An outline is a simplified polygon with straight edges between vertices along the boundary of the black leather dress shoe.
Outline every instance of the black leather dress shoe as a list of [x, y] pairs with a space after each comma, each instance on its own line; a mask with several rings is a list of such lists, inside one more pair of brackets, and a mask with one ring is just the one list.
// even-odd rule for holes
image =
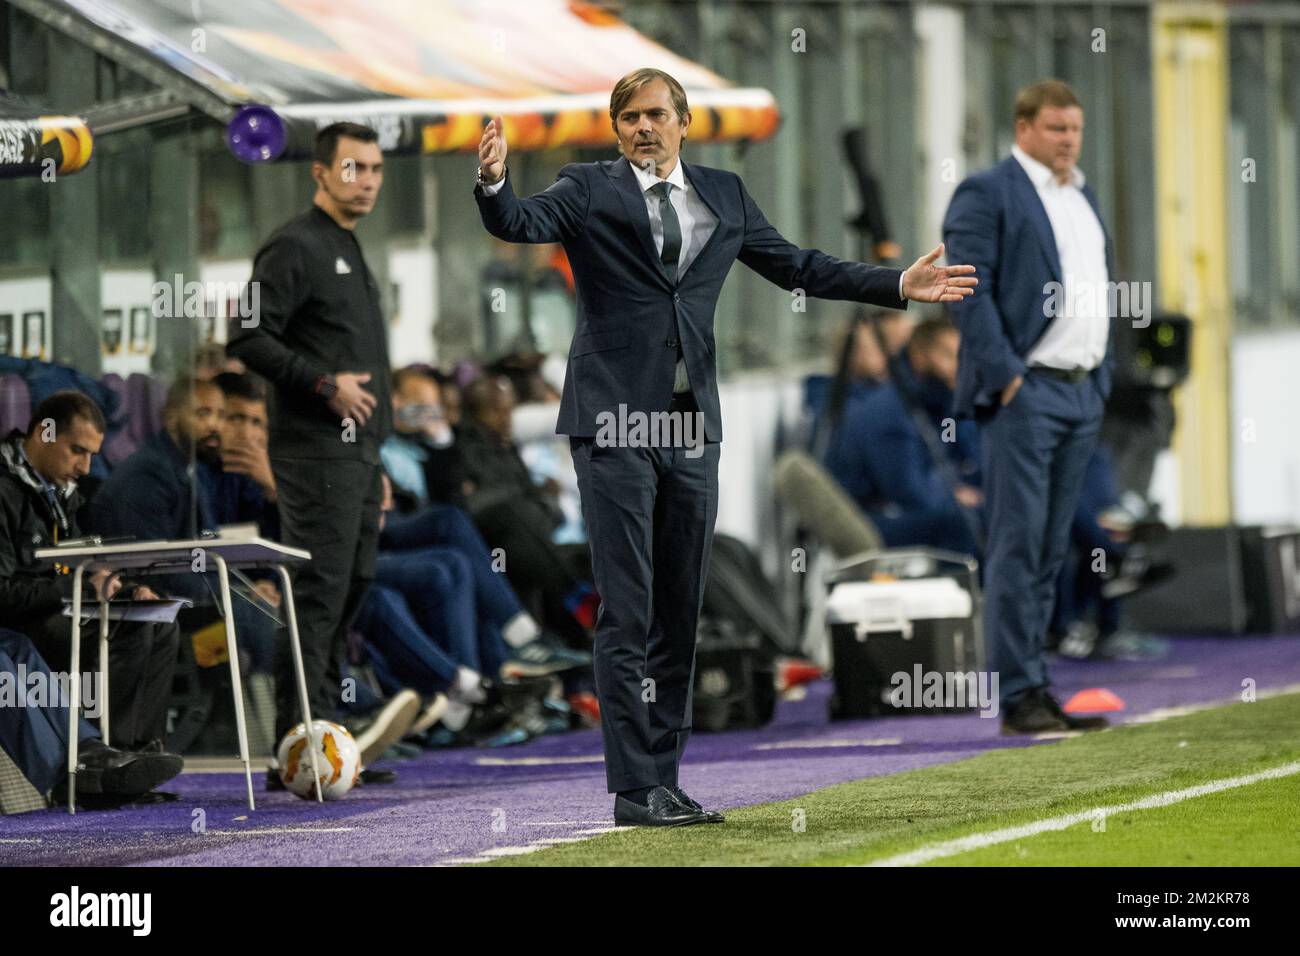
[[1099, 715], [1095, 716], [1079, 717], [1065, 713], [1060, 704], [1051, 694], [1041, 690], [1038, 695], [1043, 705], [1059, 719], [1066, 724], [1067, 729], [1086, 731], [1103, 729], [1109, 725], [1107, 718]]
[[1031, 734], [1050, 732], [1063, 732], [1069, 729], [1067, 723], [1043, 702], [1036, 691], [1031, 691], [1003, 715], [1001, 729], [1002, 735]]
[[130, 796], [145, 794], [178, 775], [183, 768], [183, 760], [180, 756], [160, 751], [141, 753], [120, 750], [104, 745], [88, 748], [83, 747], [78, 754], [77, 783], [78, 791], [88, 794], [110, 794]]
[[703, 812], [686, 807], [664, 786], [656, 786], [648, 792], [646, 806], [637, 803], [620, 796], [616, 796], [614, 812], [616, 824], [626, 826], [652, 826], [673, 827], [707, 822], [707, 817]]
[[720, 811], [706, 810], [697, 802], [686, 794], [682, 788], [678, 787], [666, 788], [681, 804], [689, 809], [702, 813], [707, 817], [705, 822], [714, 823], [721, 823], [726, 820]]

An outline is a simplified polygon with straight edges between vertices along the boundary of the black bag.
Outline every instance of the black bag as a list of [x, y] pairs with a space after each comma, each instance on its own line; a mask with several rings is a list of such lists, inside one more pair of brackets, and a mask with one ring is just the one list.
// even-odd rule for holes
[[733, 622], [702, 616], [699, 627], [694, 680], [692, 727], [696, 731], [717, 731], [760, 727], [769, 722], [773, 715], [776, 699], [773, 656], [758, 635], [735, 627]]

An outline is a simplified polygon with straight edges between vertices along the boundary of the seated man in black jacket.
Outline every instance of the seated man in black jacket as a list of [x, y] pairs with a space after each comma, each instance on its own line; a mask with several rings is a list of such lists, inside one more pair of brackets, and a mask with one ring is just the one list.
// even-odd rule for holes
[[[76, 391], [62, 391], [50, 396], [36, 408], [25, 435], [15, 429], [0, 445], [0, 618], [6, 626], [27, 635], [54, 670], [70, 669], [70, 620], [62, 614], [64, 601], [71, 598], [73, 576], [67, 568], [58, 573], [35, 561], [34, 551], [80, 536], [76, 515], [81, 502], [76, 482], [89, 473], [91, 459], [101, 446], [106, 422], [94, 401]], [[114, 740], [128, 750], [161, 749], [178, 647], [178, 630], [175, 624], [114, 623], [109, 658], [111, 728]], [[146, 586], [124, 583], [120, 576], [100, 571], [85, 576], [83, 600], [93, 601], [123, 593], [142, 600], [158, 596]], [[99, 623], [92, 621], [83, 629], [81, 667], [97, 670]]]

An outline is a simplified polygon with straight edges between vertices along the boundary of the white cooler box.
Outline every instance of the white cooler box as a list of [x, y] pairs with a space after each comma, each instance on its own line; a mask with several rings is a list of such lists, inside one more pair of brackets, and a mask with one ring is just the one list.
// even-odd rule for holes
[[[834, 585], [827, 599], [827, 621], [831, 636], [832, 664], [835, 689], [830, 708], [831, 719], [903, 713], [964, 711], [974, 709], [977, 701], [964, 699], [966, 695], [946, 695], [938, 707], [932, 698], [923, 701], [919, 680], [932, 671], [942, 674], [947, 688], [958, 674], [979, 671], [983, 666], [971, 592], [950, 576], [886, 581], [844, 581]], [[906, 680], [894, 677], [905, 673]]]

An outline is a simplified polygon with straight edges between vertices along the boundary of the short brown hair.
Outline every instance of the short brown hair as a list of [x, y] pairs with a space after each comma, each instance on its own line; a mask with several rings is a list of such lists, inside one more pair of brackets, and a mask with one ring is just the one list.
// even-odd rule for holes
[[98, 404], [86, 394], [73, 390], [61, 390], [50, 395], [39, 404], [29, 420], [26, 434], [30, 438], [48, 420], [53, 422], [57, 433], [70, 429], [75, 418], [81, 418], [91, 425], [101, 435], [105, 433], [106, 425], [104, 416]]
[[1070, 86], [1063, 81], [1055, 79], [1048, 79], [1032, 84], [1021, 89], [1016, 96], [1013, 123], [1023, 118], [1031, 124], [1042, 108], [1048, 106], [1060, 108], [1071, 107], [1083, 107]]
[[931, 348], [941, 336], [951, 333], [958, 333], [958, 328], [948, 316], [935, 316], [920, 322], [913, 331], [908, 346], [921, 350]]
[[664, 80], [669, 90], [671, 100], [680, 120], [686, 117], [690, 112], [685, 91], [676, 79], [664, 71], [653, 68], [640, 68], [627, 74], [618, 81], [611, 94], [610, 105], [610, 117], [613, 124], [617, 127], [617, 116], [635, 94], [647, 84], [657, 79]]

